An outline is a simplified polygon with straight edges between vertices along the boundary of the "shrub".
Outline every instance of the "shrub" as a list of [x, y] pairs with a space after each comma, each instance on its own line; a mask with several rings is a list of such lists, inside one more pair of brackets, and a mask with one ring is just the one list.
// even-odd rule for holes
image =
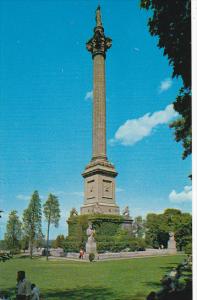
[[94, 253], [90, 253], [89, 256], [89, 260], [90, 262], [94, 261], [95, 257], [95, 254]]
[[185, 253], [188, 254], [192, 254], [192, 243], [188, 243], [185, 247]]

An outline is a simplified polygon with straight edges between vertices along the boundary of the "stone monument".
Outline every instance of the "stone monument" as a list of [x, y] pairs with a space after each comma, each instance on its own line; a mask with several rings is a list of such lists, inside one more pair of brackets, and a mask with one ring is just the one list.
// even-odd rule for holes
[[92, 227], [92, 225], [93, 224], [89, 223], [89, 227], [87, 228], [86, 233], [88, 237], [88, 239], [86, 243], [86, 253], [88, 254], [92, 253], [96, 254], [97, 250], [96, 252], [96, 243], [94, 237], [95, 231]]
[[126, 231], [132, 232], [132, 220], [130, 216], [129, 208], [130, 207], [126, 206], [123, 211], [122, 214], [124, 218], [124, 222], [122, 224], [122, 228], [128, 230]]
[[84, 184], [85, 188], [84, 195], [84, 204], [81, 208], [81, 215], [95, 213], [116, 215], [120, 215], [119, 209], [115, 201], [115, 178], [117, 175], [115, 168], [109, 161], [106, 154], [106, 102], [105, 79], [105, 65], [106, 51], [112, 46], [112, 40], [105, 36], [101, 18], [100, 6], [97, 7], [96, 14], [96, 26], [94, 29], [94, 35], [86, 44], [87, 50], [91, 52], [93, 61], [93, 135], [92, 133], [93, 145], [92, 158], [90, 162], [86, 167], [82, 175], [84, 179]]
[[[105, 245], [105, 249], [110, 248], [114, 242], [114, 238], [119, 230], [123, 228], [130, 231], [132, 224], [132, 220], [130, 216], [128, 207], [124, 210], [123, 215], [120, 215], [120, 210], [115, 200], [115, 180], [117, 173], [113, 164], [107, 159], [106, 148], [106, 102], [105, 79], [105, 65], [106, 53], [112, 44], [112, 40], [105, 36], [101, 16], [100, 6], [96, 11], [96, 24], [93, 36], [86, 44], [87, 50], [92, 54], [93, 66], [93, 119], [92, 142], [92, 158], [82, 174], [84, 181], [84, 202], [80, 210], [80, 214], [73, 208], [67, 221], [68, 225], [68, 235], [65, 242], [65, 248], [67, 252], [77, 252], [82, 248], [86, 248], [86, 253], [96, 253], [97, 249], [101, 249], [102, 240], [107, 238]], [[97, 230], [97, 245], [95, 241], [93, 228]], [[85, 243], [88, 234], [88, 240], [86, 244]]]
[[168, 247], [168, 251], [171, 253], [176, 253], [177, 251], [176, 246], [176, 242], [174, 238], [174, 233], [173, 232], [169, 232], [169, 236]]

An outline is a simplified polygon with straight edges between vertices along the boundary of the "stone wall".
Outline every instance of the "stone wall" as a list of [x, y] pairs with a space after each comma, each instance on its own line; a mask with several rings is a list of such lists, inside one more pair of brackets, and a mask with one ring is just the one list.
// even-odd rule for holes
[[[173, 255], [177, 254], [176, 250], [175, 252], [170, 251], [167, 249], [147, 249], [144, 251], [125, 252], [114, 253], [110, 252], [108, 252], [100, 254], [96, 254], [95, 259], [98, 260], [102, 260], [119, 259], [128, 258], [145, 257], [169, 255]], [[79, 253], [70, 252], [64, 254], [64, 257], [70, 259], [78, 259], [79, 257]], [[88, 254], [84, 254], [84, 259], [87, 260], [88, 260]], [[63, 255], [58, 255], [61, 256]]]

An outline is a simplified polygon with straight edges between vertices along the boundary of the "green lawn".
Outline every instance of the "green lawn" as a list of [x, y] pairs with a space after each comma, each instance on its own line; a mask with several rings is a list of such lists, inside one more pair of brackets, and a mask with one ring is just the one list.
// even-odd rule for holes
[[142, 258], [126, 260], [107, 261], [88, 263], [90, 262], [54, 261], [47, 262], [43, 259], [15, 258], [4, 263], [0, 262], [0, 290], [10, 290], [15, 287], [17, 270], [25, 270], [30, 281], [37, 284], [45, 298], [43, 299], [54, 300], [64, 299], [103, 300], [113, 299], [120, 300], [144, 300], [147, 294], [152, 290], [156, 290], [160, 289], [159, 281], [164, 274], [183, 260], [183, 256], [163, 256], [165, 257], [146, 258]]

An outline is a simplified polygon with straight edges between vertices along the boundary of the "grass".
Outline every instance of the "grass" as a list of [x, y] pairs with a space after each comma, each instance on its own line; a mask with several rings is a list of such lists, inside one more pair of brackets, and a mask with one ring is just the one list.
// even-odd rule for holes
[[183, 260], [183, 256], [168, 256], [149, 258], [142, 258], [126, 260], [106, 261], [89, 263], [69, 261], [55, 261], [49, 260], [48, 262], [43, 259], [15, 258], [4, 263], [0, 263], [0, 290], [11, 290], [15, 288], [16, 280], [16, 272], [19, 270], [25, 270], [28, 278], [31, 282], [36, 284], [40, 289], [44, 299], [53, 300], [67, 299], [72, 300], [76, 299], [87, 300], [144, 300], [147, 294], [152, 290], [156, 290], [160, 289], [160, 280], [162, 276]]

